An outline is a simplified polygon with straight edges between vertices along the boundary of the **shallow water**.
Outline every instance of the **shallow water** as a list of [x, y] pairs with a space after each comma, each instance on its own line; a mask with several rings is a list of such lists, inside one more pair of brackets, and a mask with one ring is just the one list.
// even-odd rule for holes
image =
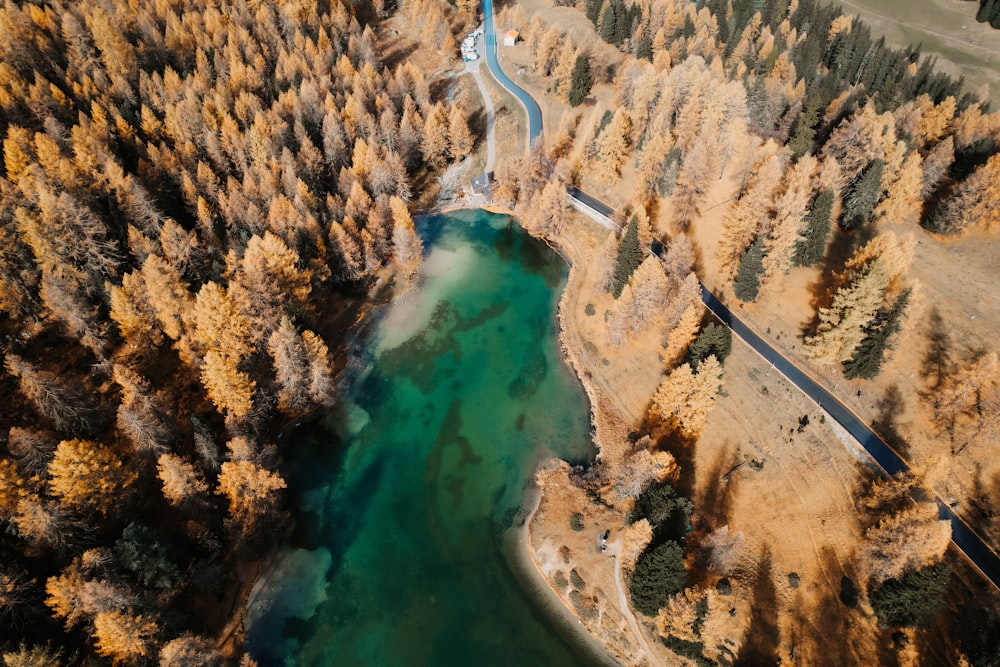
[[586, 400], [556, 349], [555, 308], [568, 271], [561, 259], [506, 218], [480, 210], [426, 219], [420, 227], [427, 251], [420, 284], [381, 311], [357, 348], [344, 403], [307, 432], [294, 434], [290, 486], [297, 498], [295, 539], [266, 584], [259, 587], [247, 621], [250, 650], [262, 665], [576, 665], [582, 662], [518, 585], [500, 549], [504, 535], [516, 521], [538, 461], [553, 454], [576, 464], [592, 458]]

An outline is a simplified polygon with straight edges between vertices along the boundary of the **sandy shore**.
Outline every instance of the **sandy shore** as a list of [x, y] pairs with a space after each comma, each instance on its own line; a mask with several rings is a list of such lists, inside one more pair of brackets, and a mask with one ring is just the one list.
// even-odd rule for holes
[[563, 639], [586, 664], [614, 667], [622, 665], [607, 650], [604, 644], [584, 627], [581, 620], [554, 588], [542, 572], [531, 545], [530, 526], [540, 505], [542, 493], [535, 485], [527, 492], [522, 510], [523, 523], [512, 528], [504, 535], [503, 548], [505, 558], [519, 584], [532, 601], [545, 615]]

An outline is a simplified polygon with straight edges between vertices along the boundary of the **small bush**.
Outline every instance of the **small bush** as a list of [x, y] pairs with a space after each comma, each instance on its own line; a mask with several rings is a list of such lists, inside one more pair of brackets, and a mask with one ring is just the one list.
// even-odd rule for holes
[[727, 578], [722, 578], [717, 582], [716, 587], [716, 591], [721, 595], [726, 596], [730, 596], [732, 593], [732, 586], [730, 580]]
[[788, 575], [788, 582], [791, 588], [795, 589], [799, 588], [800, 581], [800, 577], [797, 573], [793, 572]]
[[584, 516], [580, 513], [574, 513], [569, 519], [569, 523], [571, 528], [576, 532], [582, 532], [584, 529]]
[[588, 316], [592, 316], [596, 314], [596, 309], [594, 303], [588, 303], [585, 308], [585, 314]]

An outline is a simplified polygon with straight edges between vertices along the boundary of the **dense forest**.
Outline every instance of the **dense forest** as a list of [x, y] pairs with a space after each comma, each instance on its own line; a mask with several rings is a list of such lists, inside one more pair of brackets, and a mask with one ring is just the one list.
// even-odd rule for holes
[[[239, 618], [237, 591], [252, 564], [287, 531], [277, 435], [281, 426], [332, 400], [336, 348], [344, 323], [332, 323], [351, 295], [363, 296], [384, 268], [406, 272], [422, 252], [408, 209], [412, 183], [472, 146], [463, 111], [432, 102], [427, 77], [408, 62], [386, 68], [372, 26], [393, 8], [384, 3], [300, 2], [8, 2], [0, 8], [0, 239], [0, 324], [3, 364], [0, 386], [7, 406], [0, 422], [0, 647], [7, 665], [86, 663], [96, 654], [117, 664], [206, 665], [239, 656], [240, 646], [220, 649], [223, 631]], [[448, 34], [447, 5], [431, 3], [424, 16]]]

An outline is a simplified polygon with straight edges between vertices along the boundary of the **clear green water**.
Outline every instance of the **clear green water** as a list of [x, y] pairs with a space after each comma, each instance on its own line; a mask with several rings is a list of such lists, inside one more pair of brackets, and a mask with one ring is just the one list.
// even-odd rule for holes
[[250, 649], [262, 665], [576, 665], [582, 662], [517, 585], [501, 549], [502, 536], [516, 521], [538, 461], [553, 454], [575, 463], [591, 459], [587, 405], [578, 385], [557, 351], [554, 311], [567, 274], [563, 260], [504, 217], [477, 210], [425, 219], [421, 232], [428, 251], [420, 285], [381, 310], [357, 347], [344, 403], [296, 441], [290, 484], [298, 497], [296, 538], [267, 585], [261, 587], [248, 619]]

